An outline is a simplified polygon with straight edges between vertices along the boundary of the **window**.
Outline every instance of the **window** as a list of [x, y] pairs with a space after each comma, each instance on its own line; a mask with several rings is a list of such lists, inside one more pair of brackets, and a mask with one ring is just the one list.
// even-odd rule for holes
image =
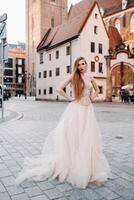
[[51, 26], [53, 29], [54, 25], [54, 17], [52, 15], [51, 22]]
[[[4, 77], [4, 83], [8, 84], [13, 82], [13, 78], [8, 78], [10, 77], [6, 78], [8, 77]], [[12, 87], [12, 86], [13, 85], [9, 86]]]
[[13, 70], [9, 69], [5, 69], [4, 72], [4, 76], [13, 76]]
[[18, 59], [18, 65], [22, 65], [22, 59]]
[[59, 76], [60, 74], [60, 68], [56, 68], [56, 76]]
[[102, 45], [103, 44], [99, 43], [99, 54], [102, 54]]
[[53, 94], [53, 88], [51, 87], [49, 87], [49, 94]]
[[122, 0], [122, 10], [126, 9], [126, 5], [127, 7], [128, 0]]
[[91, 42], [91, 52], [95, 52], [95, 43], [93, 42]]
[[122, 23], [123, 27], [126, 27], [126, 15], [124, 13], [124, 16], [122, 18]]
[[95, 72], [95, 62], [93, 61], [91, 61], [91, 72]]
[[18, 74], [22, 74], [22, 67], [18, 67]]
[[99, 18], [98, 17], [98, 14], [96, 12], [95, 14], [95, 19]]
[[70, 96], [72, 96], [72, 91], [70, 91]]
[[66, 71], [67, 73], [71, 73], [71, 66], [69, 65], [70, 66], [66, 66]]
[[59, 57], [59, 51], [57, 49], [56, 54], [56, 59], [60, 58]]
[[130, 32], [133, 32], [134, 34], [134, 13], [133, 13], [130, 20]]
[[47, 73], [46, 69], [43, 73], [43, 77], [46, 78], [47, 78]]
[[70, 46], [67, 46], [66, 49], [66, 55], [70, 55]]
[[51, 54], [49, 54], [49, 61], [51, 61]]
[[99, 94], [103, 94], [103, 87], [102, 86], [98, 86], [99, 90]]
[[43, 53], [40, 53], [40, 64], [43, 64]]
[[99, 73], [103, 73], [103, 66], [102, 68], [103, 64], [104, 63], [99, 63]]
[[8, 68], [13, 68], [13, 59], [12, 58], [8, 58], [8, 62], [6, 64], [5, 62], [5, 67]]
[[94, 34], [98, 34], [98, 26], [94, 26]]
[[41, 95], [41, 89], [39, 89], [38, 92], [39, 95]]
[[52, 70], [49, 70], [49, 77], [52, 77]]
[[38, 77], [41, 78], [41, 72], [39, 72]]
[[66, 92], [66, 87], [63, 88], [64, 92]]
[[44, 89], [44, 95], [46, 95], [46, 89]]
[[118, 19], [116, 19], [114, 24], [120, 34], [120, 27], [121, 29], [120, 24], [120, 20]]
[[18, 83], [20, 83], [21, 85], [22, 81], [22, 77], [20, 76], [18, 76]]

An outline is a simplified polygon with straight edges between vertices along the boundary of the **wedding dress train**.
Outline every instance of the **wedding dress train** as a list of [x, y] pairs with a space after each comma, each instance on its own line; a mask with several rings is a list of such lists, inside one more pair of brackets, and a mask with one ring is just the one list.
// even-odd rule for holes
[[57, 126], [53, 132], [48, 135], [45, 141], [44, 146], [42, 152], [40, 156], [36, 158], [26, 158], [24, 164], [23, 168], [16, 180], [17, 185], [21, 183], [26, 179], [42, 180], [58, 178], [60, 182], [66, 181], [77, 187], [84, 188], [91, 182], [97, 181], [100, 182], [104, 182], [111, 177], [110, 167], [103, 153], [102, 147], [101, 134], [94, 113], [94, 109], [89, 97], [89, 93], [92, 87], [91, 82], [91, 78], [89, 74], [85, 74], [83, 78], [85, 82], [85, 88], [83, 96], [80, 101], [74, 101], [70, 103], [67, 107], [60, 120]]

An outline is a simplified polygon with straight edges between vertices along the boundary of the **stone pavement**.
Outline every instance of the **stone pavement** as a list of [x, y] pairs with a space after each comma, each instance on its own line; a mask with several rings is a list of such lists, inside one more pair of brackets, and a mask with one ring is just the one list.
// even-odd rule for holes
[[[68, 103], [45, 102], [41, 101], [35, 101], [31, 97], [26, 100], [23, 98], [13, 98], [6, 102], [5, 101], [6, 117], [7, 120], [0, 124], [0, 200], [54, 200], [52, 199], [64, 200], [134, 200], [134, 105], [126, 105], [119, 103], [100, 103], [94, 104], [96, 114], [102, 133], [103, 138], [104, 152], [110, 164], [112, 170], [113, 176], [112, 180], [107, 181], [104, 186], [99, 188], [93, 185], [89, 185], [89, 187], [85, 189], [80, 189], [72, 187], [69, 183], [60, 183], [56, 180], [52, 181], [42, 181], [38, 182], [32, 181], [30, 182], [26, 181], [18, 187], [13, 184], [16, 176], [22, 167], [23, 159], [26, 156], [35, 156], [40, 154], [45, 138], [56, 125], [60, 116], [62, 114]], [[7, 110], [10, 110], [10, 117], [9, 119]]]

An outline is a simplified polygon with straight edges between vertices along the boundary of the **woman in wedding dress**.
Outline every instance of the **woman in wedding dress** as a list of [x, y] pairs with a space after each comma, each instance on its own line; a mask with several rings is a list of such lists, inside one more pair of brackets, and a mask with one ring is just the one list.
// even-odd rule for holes
[[[16, 180], [17, 185], [21, 183], [26, 179], [31, 179], [38, 180], [53, 179], [58, 178], [60, 182], [66, 181], [70, 183], [74, 186], [81, 188], [86, 188], [90, 182], [94, 182], [96, 185], [101, 186], [107, 179], [111, 177], [110, 167], [103, 153], [102, 148], [102, 144], [100, 131], [94, 114], [94, 111], [91, 100], [93, 101], [98, 95], [99, 91], [98, 87], [94, 79], [90, 75], [88, 67], [85, 58], [81, 57], [75, 60], [73, 74], [67, 79], [57, 88], [57, 92], [64, 97], [70, 101], [57, 126], [53, 132], [48, 135], [45, 141], [42, 153], [39, 157], [35, 158], [26, 158], [24, 164], [23, 168]], [[63, 89], [65, 87], [70, 83], [72, 84], [74, 93], [74, 97], [71, 97], [66, 94]], [[91, 96], [91, 90], [93, 86], [95, 92]]]

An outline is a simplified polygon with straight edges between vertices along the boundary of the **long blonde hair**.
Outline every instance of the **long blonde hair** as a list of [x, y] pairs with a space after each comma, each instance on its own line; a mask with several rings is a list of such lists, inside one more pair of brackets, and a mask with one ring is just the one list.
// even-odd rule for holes
[[87, 64], [87, 63], [84, 57], [80, 57], [76, 59], [74, 63], [73, 71], [73, 75], [72, 82], [74, 93], [75, 99], [78, 100], [80, 99], [83, 93], [85, 85], [84, 81], [81, 76], [81, 74], [78, 68], [78, 65], [79, 61], [84, 60], [85, 64]]

